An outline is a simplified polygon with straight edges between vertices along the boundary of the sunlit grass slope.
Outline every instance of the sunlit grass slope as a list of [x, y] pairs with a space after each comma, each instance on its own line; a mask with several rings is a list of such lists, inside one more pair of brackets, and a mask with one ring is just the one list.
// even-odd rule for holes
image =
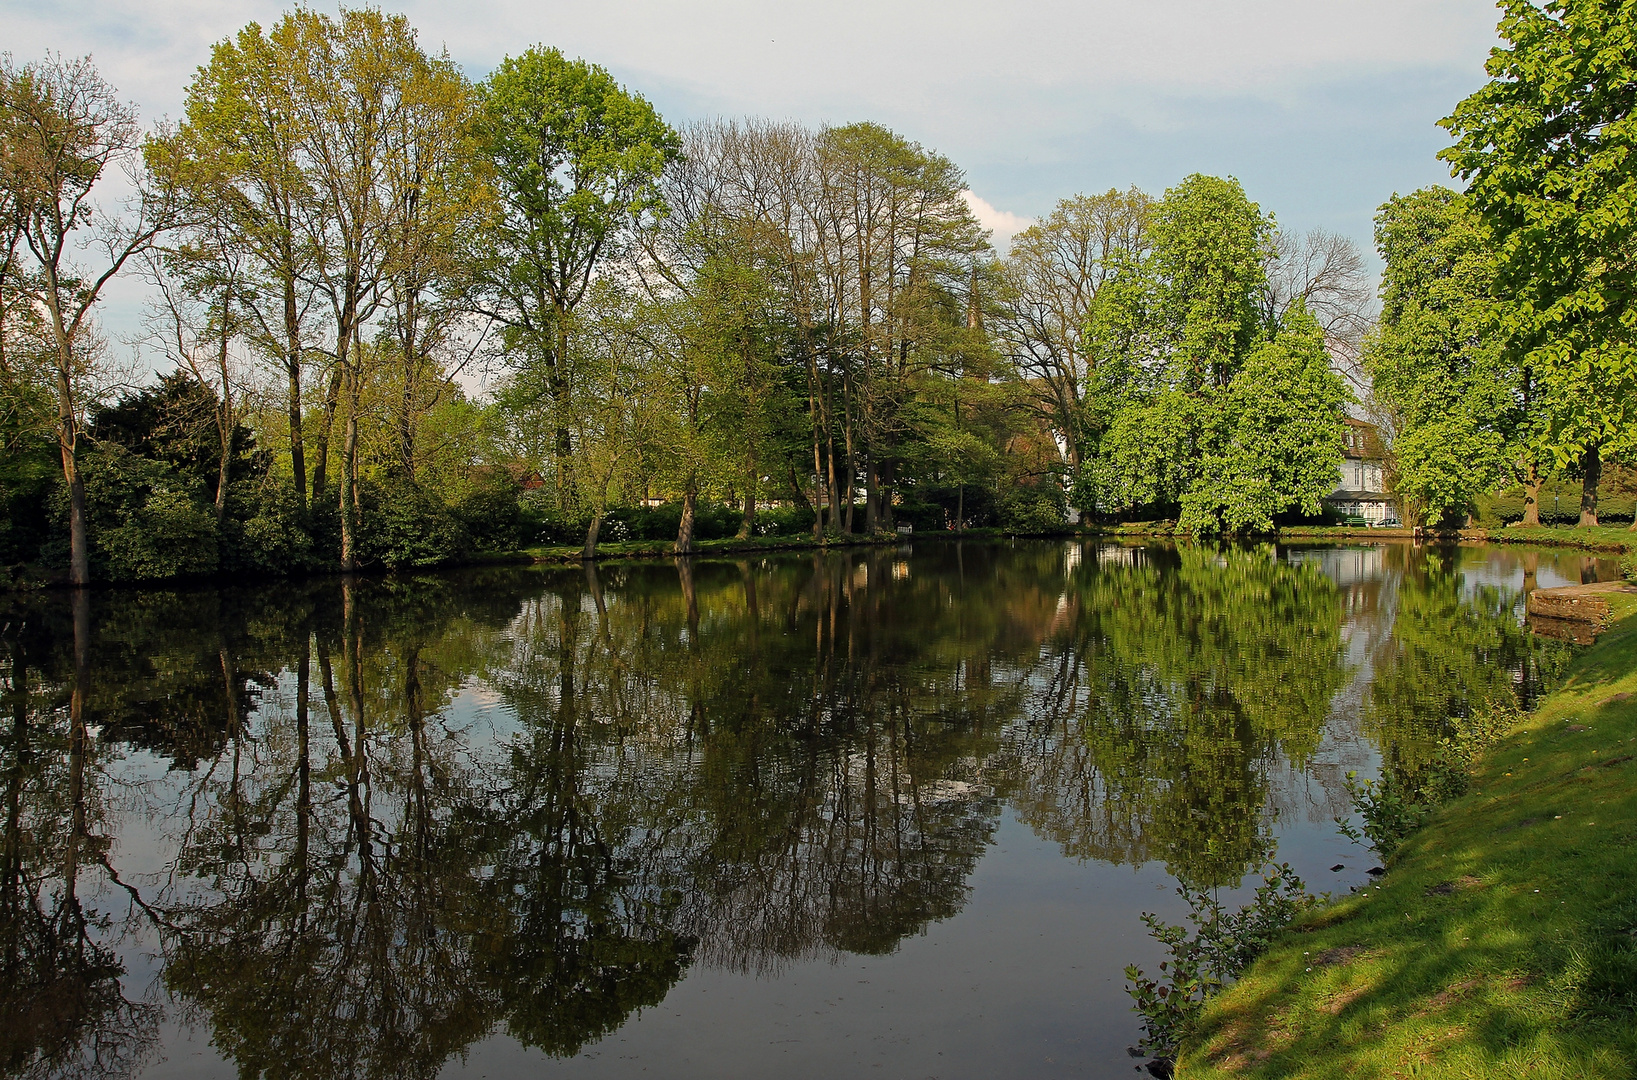
[[1187, 1080], [1220, 1077], [1632, 1078], [1637, 1075], [1637, 601], [1616, 597], [1615, 627], [1575, 662], [1563, 687], [1547, 698], [1521, 729], [1481, 761], [1471, 794], [1447, 807], [1398, 851], [1377, 888], [1341, 900], [1301, 922], [1236, 985], [1209, 1004], [1200, 1033], [1183, 1048], [1177, 1075]]

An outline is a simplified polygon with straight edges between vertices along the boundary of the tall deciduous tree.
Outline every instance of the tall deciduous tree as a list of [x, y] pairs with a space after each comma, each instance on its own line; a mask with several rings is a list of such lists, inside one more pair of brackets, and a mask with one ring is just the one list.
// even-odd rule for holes
[[[1385, 265], [1381, 288], [1383, 308], [1378, 326], [1365, 345], [1363, 356], [1378, 407], [1384, 411], [1397, 473], [1396, 490], [1429, 525], [1470, 512], [1478, 496], [1500, 485], [1517, 461], [1533, 460], [1516, 402], [1521, 380], [1495, 334], [1494, 256], [1482, 224], [1461, 195], [1444, 188], [1429, 188], [1389, 200], [1377, 214], [1376, 241]], [[1539, 487], [1538, 470], [1531, 486]]]
[[[70, 581], [79, 586], [90, 581], [85, 488], [78, 464], [85, 386], [99, 351], [91, 314], [107, 286], [131, 258], [148, 249], [172, 219], [173, 203], [162, 190], [148, 189], [141, 171], [141, 134], [134, 109], [120, 101], [87, 58], [68, 60], [56, 58], [16, 68], [8, 56], [0, 66], [0, 134], [0, 188], [5, 189], [18, 258], [8, 256], [8, 290], [13, 302], [27, 304], [41, 314], [49, 344], [50, 370], [57, 410], [55, 433], [69, 499]], [[124, 214], [106, 211], [92, 195], [111, 170], [124, 169], [137, 189], [135, 204]]]
[[1148, 221], [1154, 199], [1134, 188], [1124, 192], [1112, 189], [1098, 196], [1079, 195], [1060, 201], [1050, 217], [1016, 235], [1004, 265], [1003, 295], [994, 329], [1008, 349], [1019, 375], [1030, 384], [1033, 406], [1063, 443], [1071, 470], [1077, 471], [1091, 446], [1085, 399], [1096, 356], [1081, 340], [1101, 287], [1123, 268], [1137, 265], [1148, 251]]
[[1179, 507], [1185, 494], [1212, 480], [1203, 470], [1224, 395], [1249, 354], [1269, 331], [1263, 313], [1273, 225], [1235, 180], [1193, 175], [1171, 190], [1152, 209], [1150, 231], [1152, 253], [1106, 280], [1089, 315], [1085, 338], [1099, 366], [1092, 405], [1106, 431], [1098, 441], [1098, 459], [1080, 485], [1084, 501], [1102, 510]]
[[318, 334], [315, 317], [316, 248], [306, 227], [316, 194], [305, 166], [305, 116], [299, 105], [298, 61], [302, 23], [287, 16], [268, 33], [254, 23], [213, 46], [210, 61], [199, 69], [188, 89], [182, 124], [147, 147], [150, 168], [169, 177], [192, 205], [227, 231], [244, 260], [245, 287], [234, 300], [244, 319], [243, 332], [259, 353], [270, 359], [283, 378], [293, 485], [298, 505], [306, 506], [308, 475], [303, 380]]
[[1502, 0], [1501, 47], [1494, 50], [1486, 68], [1492, 79], [1441, 121], [1457, 141], [1439, 155], [1468, 183], [1467, 195], [1495, 234], [1498, 249], [1497, 286], [1507, 347], [1525, 355], [1539, 377], [1551, 444], [1562, 462], [1579, 459], [1583, 476], [1582, 525], [1597, 524], [1597, 491], [1603, 453], [1637, 424], [1637, 193], [1637, 12], [1629, 2], [1606, 0]]
[[499, 214], [481, 236], [477, 269], [481, 311], [503, 326], [502, 342], [512, 363], [539, 365], [555, 414], [554, 452], [560, 495], [567, 506], [566, 459], [572, 448], [567, 414], [570, 318], [587, 294], [597, 270], [628, 241], [632, 229], [663, 209], [658, 183], [664, 168], [678, 156], [679, 138], [645, 99], [620, 87], [604, 69], [579, 60], [569, 61], [556, 49], [535, 47], [517, 57], [507, 57], [480, 87], [482, 145], [492, 161], [499, 198]]
[[1195, 484], [1183, 495], [1179, 528], [1196, 533], [1272, 529], [1275, 515], [1293, 510], [1312, 517], [1320, 513], [1323, 497], [1333, 490], [1343, 457], [1343, 413], [1350, 396], [1331, 364], [1322, 330], [1299, 298], [1286, 313], [1277, 332], [1249, 354], [1221, 396], [1211, 403], [1205, 425], [1205, 448]]

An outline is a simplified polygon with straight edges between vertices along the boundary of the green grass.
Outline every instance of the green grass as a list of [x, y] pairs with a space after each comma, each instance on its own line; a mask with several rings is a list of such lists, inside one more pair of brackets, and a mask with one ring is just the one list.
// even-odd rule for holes
[[1491, 542], [1537, 544], [1580, 547], [1590, 550], [1624, 552], [1637, 550], [1637, 532], [1629, 528], [1629, 523], [1588, 528], [1572, 527], [1514, 527], [1487, 530], [1487, 537]]
[[1201, 1027], [1178, 1056], [1181, 1080], [1230, 1077], [1629, 1078], [1637, 1075], [1637, 600], [1617, 596], [1612, 630], [1576, 660], [1564, 684], [1480, 763], [1470, 795], [1450, 804], [1399, 849], [1377, 887], [1344, 898], [1301, 920], [1241, 981], [1208, 1004]]

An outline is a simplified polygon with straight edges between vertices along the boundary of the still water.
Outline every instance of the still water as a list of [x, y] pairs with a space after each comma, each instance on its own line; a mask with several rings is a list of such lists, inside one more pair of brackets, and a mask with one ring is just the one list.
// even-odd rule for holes
[[988, 545], [942, 541], [892, 549], [558, 569], [507, 568], [408, 578], [0, 599], [0, 768], [5, 836], [0, 882], [0, 1076], [193, 1077], [1131, 1077], [1138, 1026], [1124, 991], [1123, 966], [1158, 963], [1139, 914], [1181, 915], [1176, 884], [1240, 893], [1269, 858], [1292, 862], [1316, 892], [1354, 887], [1374, 862], [1337, 833], [1346, 771], [1414, 766], [1454, 714], [1536, 692], [1561, 668], [1570, 646], [1534, 639], [1519, 625], [1524, 590], [1609, 575], [1612, 567], [1564, 553], [1410, 546], [1165, 548], [1046, 542]]

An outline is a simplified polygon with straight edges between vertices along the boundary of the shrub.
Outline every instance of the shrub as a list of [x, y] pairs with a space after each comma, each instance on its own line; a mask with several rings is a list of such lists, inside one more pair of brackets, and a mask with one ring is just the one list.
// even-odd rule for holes
[[[79, 463], [85, 486], [88, 533], [93, 577], [114, 581], [150, 580], [209, 573], [218, 568], [218, 542], [213, 506], [203, 500], [202, 484], [181, 475], [166, 462], [138, 456], [115, 444], [104, 444], [80, 456]], [[40, 554], [47, 566], [66, 567], [69, 558], [68, 495], [66, 485], [56, 484], [51, 495], [51, 527]]]
[[434, 566], [457, 559], [470, 551], [471, 541], [465, 530], [446, 506], [419, 486], [403, 479], [385, 487], [370, 483], [364, 491], [364, 505], [359, 526], [359, 549], [363, 561], [383, 565], [390, 569]]
[[1040, 484], [1031, 486], [1020, 485], [1007, 492], [1000, 504], [1000, 524], [1005, 528], [1021, 532], [1045, 532], [1060, 531], [1065, 527], [1067, 502], [1064, 492], [1056, 484]]
[[287, 575], [311, 568], [314, 562], [314, 544], [294, 493], [288, 484], [268, 481], [255, 485], [230, 486], [229, 516], [221, 543], [221, 568], [228, 572], [258, 575]]
[[1160, 963], [1158, 976], [1151, 978], [1133, 964], [1126, 968], [1127, 988], [1144, 1023], [1143, 1049], [1162, 1058], [1173, 1053], [1199, 1016], [1207, 998], [1239, 976], [1295, 918], [1319, 902], [1287, 863], [1267, 866], [1251, 902], [1231, 912], [1226, 910], [1210, 891], [1178, 887], [1177, 892], [1189, 905], [1188, 924], [1169, 925], [1150, 912], [1141, 916], [1151, 935], [1165, 947], [1171, 959]]
[[185, 492], [161, 488], [147, 494], [140, 507], [115, 526], [99, 529], [95, 544], [108, 577], [118, 581], [139, 581], [212, 573], [218, 566], [217, 529], [213, 511]]
[[505, 551], [517, 548], [521, 543], [524, 527], [524, 515], [519, 501], [521, 485], [504, 473], [485, 478], [452, 507], [453, 516], [465, 530], [474, 549], [482, 551]]
[[788, 536], [810, 534], [813, 528], [815, 513], [810, 507], [791, 506], [756, 512], [754, 534], [758, 536]]

